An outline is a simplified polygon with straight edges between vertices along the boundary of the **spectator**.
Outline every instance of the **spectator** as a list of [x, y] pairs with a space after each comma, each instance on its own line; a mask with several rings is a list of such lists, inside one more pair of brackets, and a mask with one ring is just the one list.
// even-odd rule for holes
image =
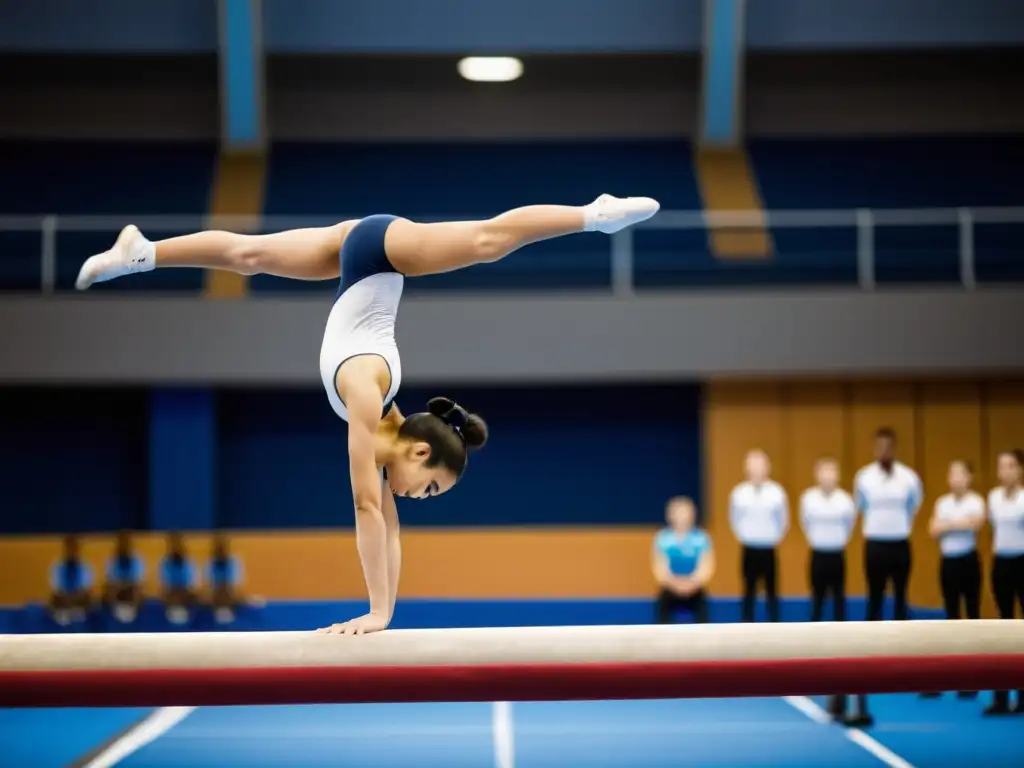
[[[1024, 490], [1022, 486], [1022, 466], [1024, 462], [1024, 452], [1016, 450], [1002, 452], [998, 457], [997, 472], [1000, 486], [991, 491], [988, 501], [989, 516], [993, 529], [993, 547], [994, 555], [991, 573], [992, 590], [1001, 619], [1014, 619], [1016, 602], [1024, 614]], [[1010, 695], [1008, 691], [996, 691], [991, 706], [984, 711], [986, 715], [1024, 714], [1024, 690], [1018, 690], [1015, 708], [1010, 706]]]
[[167, 553], [162, 563], [161, 572], [163, 587], [163, 596], [168, 621], [177, 625], [188, 624], [197, 601], [197, 580], [194, 566], [187, 557], [182, 536], [177, 533], [169, 533], [167, 543]]
[[[938, 542], [942, 556], [940, 568], [940, 585], [947, 619], [958, 619], [962, 617], [961, 604], [965, 606], [967, 619], [980, 619], [981, 568], [976, 546], [976, 534], [985, 522], [985, 500], [978, 494], [971, 491], [972, 469], [966, 461], [952, 461], [948, 471], [948, 484], [951, 491], [937, 499], [929, 526], [929, 532]], [[960, 698], [974, 698], [975, 692], [961, 691]], [[921, 694], [926, 697], [939, 696], [936, 692]]]
[[51, 573], [51, 595], [49, 603], [50, 614], [55, 622], [61, 626], [84, 622], [92, 606], [93, 573], [89, 565], [81, 559], [78, 536], [68, 534], [63, 541], [63, 552], [61, 558], [53, 567]]
[[834, 620], [844, 621], [846, 617], [846, 600], [845, 585], [846, 565], [845, 550], [850, 540], [856, 518], [856, 509], [852, 497], [839, 487], [839, 466], [834, 458], [821, 458], [814, 467], [818, 485], [808, 490], [801, 496], [800, 509], [801, 523], [811, 551], [809, 572], [812, 595], [811, 621], [821, 621], [825, 599], [830, 595], [833, 601]]
[[854, 481], [855, 498], [862, 515], [865, 544], [865, 571], [869, 594], [867, 620], [882, 620], [886, 589], [892, 581], [896, 620], [909, 618], [907, 593], [912, 563], [910, 538], [915, 517], [923, 498], [922, 482], [916, 472], [896, 460], [896, 434], [891, 428], [881, 428], [875, 434], [875, 461], [859, 471]]
[[210, 586], [210, 598], [215, 620], [220, 624], [226, 624], [232, 622], [241, 599], [238, 591], [242, 576], [241, 564], [236, 557], [230, 554], [228, 541], [224, 535], [218, 534], [214, 540], [212, 557], [208, 567], [207, 575]]
[[666, 519], [669, 525], [655, 536], [653, 556], [653, 574], [660, 588], [657, 600], [656, 619], [659, 624], [671, 623], [674, 612], [678, 609], [690, 610], [696, 623], [707, 623], [708, 615], [706, 588], [715, 571], [715, 561], [710, 538], [704, 530], [695, 527], [696, 510], [693, 501], [685, 496], [671, 499], [666, 508]]
[[733, 533], [742, 545], [742, 576], [744, 584], [742, 620], [752, 623], [758, 584], [763, 581], [770, 621], [779, 621], [779, 603], [777, 593], [777, 566], [776, 547], [785, 535], [789, 524], [788, 498], [784, 489], [770, 478], [771, 463], [764, 451], [756, 450], [747, 454], [745, 462], [746, 481], [736, 486], [730, 497], [730, 522]]
[[115, 619], [122, 624], [127, 624], [135, 621], [143, 601], [142, 581], [144, 574], [144, 565], [142, 560], [133, 549], [130, 531], [123, 531], [118, 535], [115, 552], [108, 564], [106, 576], [107, 580], [104, 592], [104, 603]]

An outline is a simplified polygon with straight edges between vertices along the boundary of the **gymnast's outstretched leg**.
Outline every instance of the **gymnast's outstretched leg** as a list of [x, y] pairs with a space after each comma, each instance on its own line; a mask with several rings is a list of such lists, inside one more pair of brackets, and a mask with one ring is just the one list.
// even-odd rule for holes
[[225, 270], [247, 275], [261, 273], [302, 280], [324, 280], [338, 277], [340, 270], [338, 253], [347, 233], [356, 222], [351, 221], [329, 227], [292, 230], [268, 235], [249, 235], [220, 231], [206, 231], [154, 242], [147, 240], [134, 225], [125, 226], [111, 250], [91, 257], [83, 264], [75, 285], [80, 291], [94, 283], [107, 281], [127, 274], [145, 272], [160, 267], [190, 267]]
[[[650, 198], [617, 198], [605, 194], [587, 206], [534, 205], [518, 208], [486, 220], [420, 224], [399, 218], [388, 229], [385, 248], [394, 268], [410, 277], [447, 272], [476, 264], [496, 261], [531, 243], [585, 231], [615, 232], [655, 215], [660, 205]], [[125, 227], [112, 249], [89, 258], [82, 266], [75, 286], [81, 289], [128, 274], [148, 271], [160, 267], [191, 267], [228, 270], [243, 274], [261, 273], [296, 279], [319, 280], [337, 278], [340, 270], [338, 254], [347, 235], [357, 221], [347, 221], [332, 227], [294, 230], [268, 235], [245, 235], [219, 231], [209, 231], [153, 242], [148, 240], [133, 226]]]
[[535, 205], [514, 209], [488, 220], [432, 223], [417, 223], [402, 219], [394, 222], [387, 231], [385, 246], [388, 258], [397, 270], [408, 276], [418, 276], [448, 272], [477, 264], [497, 261], [529, 244], [581, 232], [598, 231], [610, 234], [651, 217], [660, 209], [657, 201], [649, 198], [617, 198], [610, 195], [603, 195], [587, 206]]

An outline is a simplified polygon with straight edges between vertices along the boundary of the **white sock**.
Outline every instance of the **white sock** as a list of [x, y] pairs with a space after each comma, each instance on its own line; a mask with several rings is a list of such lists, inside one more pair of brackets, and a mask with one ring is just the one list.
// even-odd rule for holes
[[137, 273], [150, 271], [155, 269], [155, 244], [150, 241], [140, 233], [132, 242], [128, 250], [127, 256], [128, 260], [126, 265], [131, 273]]
[[596, 231], [612, 234], [649, 218], [659, 211], [660, 204], [652, 198], [636, 197], [618, 198], [608, 194], [603, 194], [590, 204], [584, 207], [584, 232]]
[[602, 200], [600, 196], [597, 200], [583, 207], [584, 224], [583, 228], [585, 232], [590, 232], [597, 231], [597, 224], [599, 212], [599, 207]]

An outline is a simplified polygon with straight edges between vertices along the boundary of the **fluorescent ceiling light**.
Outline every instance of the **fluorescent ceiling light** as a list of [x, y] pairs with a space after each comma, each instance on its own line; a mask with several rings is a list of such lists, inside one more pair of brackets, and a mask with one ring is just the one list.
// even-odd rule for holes
[[517, 79], [523, 74], [523, 65], [520, 59], [509, 57], [465, 57], [458, 62], [458, 70], [460, 75], [467, 80], [478, 82], [509, 82]]

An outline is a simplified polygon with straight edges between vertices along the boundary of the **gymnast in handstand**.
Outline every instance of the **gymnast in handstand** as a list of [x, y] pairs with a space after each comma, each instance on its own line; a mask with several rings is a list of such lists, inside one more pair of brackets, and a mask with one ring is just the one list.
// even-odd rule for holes
[[582, 232], [597, 231], [610, 234], [652, 217], [659, 209], [658, 201], [645, 197], [620, 198], [605, 194], [586, 206], [535, 205], [514, 209], [487, 220], [432, 223], [418, 223], [391, 215], [375, 215], [330, 226], [254, 236], [212, 230], [152, 243], [134, 226], [126, 226], [111, 249], [85, 260], [75, 286], [82, 291], [95, 283], [163, 267], [190, 267], [227, 270], [246, 275], [261, 273], [302, 280], [341, 279], [326, 325], [320, 356], [320, 374], [333, 410], [348, 423], [349, 470], [355, 507], [357, 544], [369, 598], [369, 613], [320, 631], [344, 634], [361, 634], [385, 629], [393, 617], [401, 563], [398, 516], [394, 496], [421, 499], [442, 494], [454, 487], [466, 469], [468, 453], [483, 446], [489, 434], [484, 419], [445, 397], [430, 399], [425, 412], [404, 416], [393, 403], [401, 382], [401, 363], [393, 331], [405, 278], [442, 273], [498, 260], [531, 243]]

